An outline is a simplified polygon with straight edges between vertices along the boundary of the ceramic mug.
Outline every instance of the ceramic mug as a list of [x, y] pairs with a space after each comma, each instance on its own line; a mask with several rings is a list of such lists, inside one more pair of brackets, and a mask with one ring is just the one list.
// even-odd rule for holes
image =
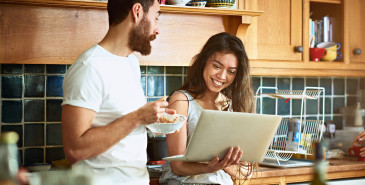
[[324, 48], [328, 51], [329, 50], [339, 50], [341, 48], [341, 44], [340, 43], [332, 42], [324, 42], [320, 43], [316, 46], [320, 48]]
[[348, 153], [352, 156], [357, 157], [359, 161], [365, 161], [365, 157], [362, 157], [360, 154], [360, 149], [364, 147], [354, 146], [348, 149]]
[[324, 61], [334, 61], [339, 59], [342, 58], [342, 53], [340, 51], [332, 50], [326, 50], [327, 54], [323, 57], [321, 57], [321, 60]]
[[326, 56], [327, 54], [327, 52], [325, 48], [320, 48], [316, 47], [314, 48], [310, 48], [310, 60], [313, 61], [319, 61], [320, 59], [321, 58]]

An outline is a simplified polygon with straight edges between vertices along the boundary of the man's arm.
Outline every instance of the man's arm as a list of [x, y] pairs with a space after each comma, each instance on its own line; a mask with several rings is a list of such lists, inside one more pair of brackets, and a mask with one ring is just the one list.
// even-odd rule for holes
[[93, 157], [94, 157], [104, 152], [125, 137], [137, 127], [142, 124], [148, 124], [156, 122], [163, 112], [171, 113], [175, 113], [175, 111], [166, 108], [169, 103], [159, 100], [157, 101], [148, 103], [139, 109], [120, 118], [105, 126], [97, 127], [91, 127], [92, 122], [96, 115], [95, 111], [88, 109], [64, 104], [62, 112], [62, 136], [64, 151], [68, 159], [73, 163]]

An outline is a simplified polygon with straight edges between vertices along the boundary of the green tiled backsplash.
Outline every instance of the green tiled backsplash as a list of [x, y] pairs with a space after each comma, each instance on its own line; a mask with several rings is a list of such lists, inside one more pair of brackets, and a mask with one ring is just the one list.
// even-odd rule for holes
[[[14, 131], [18, 133], [20, 137], [18, 144], [21, 164], [48, 163], [54, 160], [62, 159], [65, 157], [62, 149], [61, 124], [62, 81], [69, 65], [37, 65], [15, 64], [0, 64], [1, 74], [1, 89], [0, 87], [1, 96], [0, 117], [1, 131]], [[325, 87], [326, 94], [325, 103], [325, 120], [333, 120], [338, 128], [342, 128], [342, 115], [339, 108], [349, 105], [356, 105], [356, 94], [359, 89], [365, 89], [365, 80], [360, 78], [330, 77], [266, 77], [256, 76], [252, 78], [255, 91], [260, 86], [273, 86], [279, 89], [298, 90], [302, 89], [306, 86], [317, 86]], [[186, 67], [154, 66], [141, 66], [141, 83], [148, 101], [153, 101], [165, 95], [168, 95], [176, 89], [180, 87], [186, 78]], [[300, 114], [300, 101], [291, 100], [288, 104], [281, 100], [267, 100], [263, 107], [263, 112], [268, 113], [286, 116], [294, 116]], [[314, 117], [318, 119], [320, 115], [315, 109], [309, 108], [307, 112], [308, 117]], [[306, 107], [317, 107], [309, 103]]]

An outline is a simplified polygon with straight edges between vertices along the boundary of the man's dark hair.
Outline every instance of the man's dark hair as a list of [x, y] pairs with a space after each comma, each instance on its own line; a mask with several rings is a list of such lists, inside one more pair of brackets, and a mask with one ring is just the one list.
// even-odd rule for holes
[[153, 4], [155, 0], [108, 0], [107, 9], [109, 17], [109, 26], [116, 25], [123, 21], [128, 15], [132, 7], [135, 3], [139, 3], [142, 5], [143, 9], [144, 12], [147, 13], [149, 9]]

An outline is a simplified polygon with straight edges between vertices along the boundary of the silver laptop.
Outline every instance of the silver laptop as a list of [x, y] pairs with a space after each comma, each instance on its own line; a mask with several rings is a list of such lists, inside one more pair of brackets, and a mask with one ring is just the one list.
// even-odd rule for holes
[[239, 146], [243, 150], [243, 155], [240, 161], [256, 162], [260, 162], [264, 159], [265, 155], [281, 121], [281, 116], [247, 113], [221, 111], [209, 110], [203, 110], [191, 139], [187, 147], [184, 155], [172, 156], [163, 158], [164, 160], [171, 161], [203, 162], [209, 161], [213, 159], [213, 157], [219, 157], [219, 159], [223, 159], [229, 147]]

